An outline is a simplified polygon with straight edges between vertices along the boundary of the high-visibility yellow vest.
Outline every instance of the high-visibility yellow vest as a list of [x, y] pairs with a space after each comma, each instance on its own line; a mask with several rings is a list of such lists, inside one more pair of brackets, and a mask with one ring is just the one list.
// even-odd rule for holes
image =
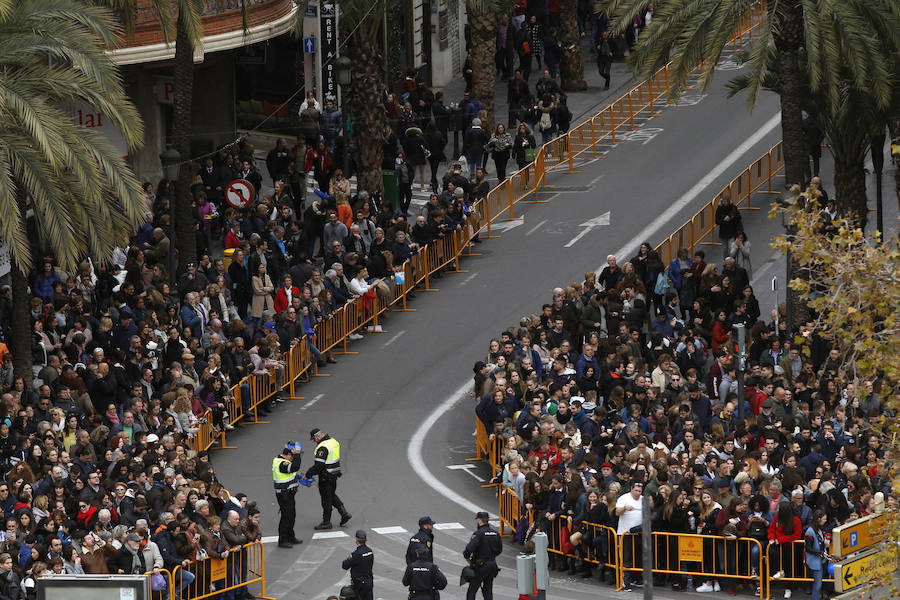
[[295, 489], [299, 487], [298, 473], [284, 473], [280, 470], [281, 464], [290, 464], [290, 462], [280, 456], [273, 458], [272, 468], [272, 472], [275, 490], [280, 491]]
[[[324, 462], [326, 468], [326, 472], [331, 475], [337, 475], [341, 473], [340, 458], [340, 445], [338, 441], [329, 437], [322, 440], [316, 447], [316, 462]], [[325, 448], [327, 451], [327, 456], [323, 459], [318, 456], [320, 448]]]

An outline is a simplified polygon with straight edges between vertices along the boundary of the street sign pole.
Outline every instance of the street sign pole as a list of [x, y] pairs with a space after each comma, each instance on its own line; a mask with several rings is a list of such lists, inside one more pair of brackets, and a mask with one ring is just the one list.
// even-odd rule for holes
[[652, 537], [651, 522], [652, 512], [649, 495], [642, 495], [642, 531], [643, 577], [643, 590], [644, 600], [652, 600], [653, 596], [652, 552]]
[[737, 362], [735, 366], [737, 381], [738, 409], [738, 419], [743, 422], [745, 415], [744, 381], [745, 361], [745, 325], [742, 323], [738, 323], [733, 326], [737, 334], [737, 343], [738, 347]]

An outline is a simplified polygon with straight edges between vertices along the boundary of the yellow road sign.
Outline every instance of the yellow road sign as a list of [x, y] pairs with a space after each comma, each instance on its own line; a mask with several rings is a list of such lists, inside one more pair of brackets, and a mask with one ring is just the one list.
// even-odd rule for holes
[[835, 590], [839, 593], [844, 592], [875, 579], [886, 577], [897, 568], [896, 547], [888, 544], [884, 544], [878, 547], [859, 554], [835, 564], [834, 579]]
[[837, 558], [841, 558], [850, 554], [864, 550], [884, 540], [887, 521], [885, 513], [879, 513], [855, 520], [833, 530], [832, 537], [832, 555]]

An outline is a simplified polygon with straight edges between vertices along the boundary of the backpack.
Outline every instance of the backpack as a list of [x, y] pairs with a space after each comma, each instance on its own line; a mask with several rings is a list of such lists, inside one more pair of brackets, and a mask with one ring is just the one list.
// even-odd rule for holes
[[552, 121], [549, 112], [542, 112], [540, 119], [539, 128], [540, 126], [541, 131], [549, 131], [552, 127]]

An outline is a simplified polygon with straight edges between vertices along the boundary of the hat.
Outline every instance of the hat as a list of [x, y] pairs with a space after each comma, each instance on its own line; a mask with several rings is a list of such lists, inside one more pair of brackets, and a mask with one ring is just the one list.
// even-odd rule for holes
[[321, 430], [318, 428], [313, 428], [310, 432], [310, 439], [313, 440], [316, 435], [316, 434], [320, 433]]
[[478, 519], [487, 521], [489, 519], [489, 515], [487, 512], [483, 511], [479, 511], [478, 513], [477, 511], [475, 518]]
[[126, 541], [141, 542], [141, 537], [134, 533], [129, 533], [126, 538]]
[[770, 397], [763, 401], [761, 405], [763, 409], [770, 409], [774, 407], [775, 403], [774, 399]]
[[159, 438], [157, 434], [152, 433], [148, 435], [147, 434], [146, 441], [148, 443], [154, 443], [159, 441]]
[[431, 518], [430, 516], [422, 516], [418, 521], [419, 528], [425, 525], [434, 525], [435, 523]]
[[357, 530], [355, 533], [355, 537], [357, 540], [366, 541], [367, 539], [367, 535], [365, 531], [363, 530]]
[[608, 462], [604, 462], [601, 466], [601, 470], [603, 468], [607, 468], [614, 469], [613, 464], [607, 461]]

